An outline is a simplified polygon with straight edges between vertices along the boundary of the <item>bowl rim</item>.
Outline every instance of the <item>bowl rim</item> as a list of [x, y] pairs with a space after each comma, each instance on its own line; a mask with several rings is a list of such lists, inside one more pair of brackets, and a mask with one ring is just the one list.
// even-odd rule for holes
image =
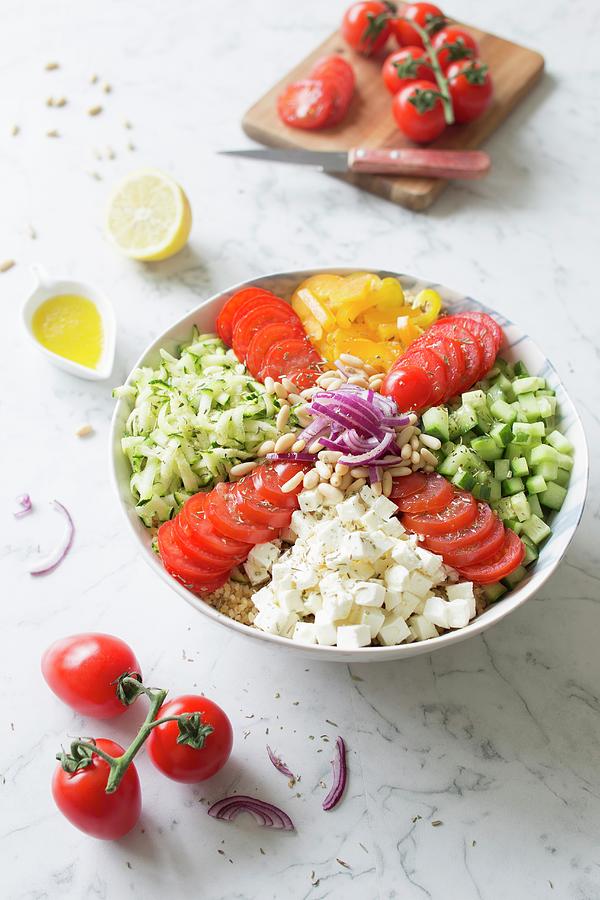
[[[584, 427], [578, 412], [555, 368], [531, 337], [515, 326], [545, 360], [573, 409], [575, 423], [579, 426], [583, 439], [582, 446], [577, 448], [584, 474], [583, 499], [574, 521], [569, 527], [570, 532], [562, 552], [544, 571], [537, 583], [531, 587], [528, 583], [509, 591], [507, 595], [486, 610], [487, 616], [478, 615], [466, 626], [424, 641], [388, 646], [370, 646], [352, 650], [316, 644], [303, 644], [286, 637], [271, 634], [238, 622], [222, 613], [181, 585], [170, 576], [151, 549], [143, 545], [139, 533], [139, 522], [129, 515], [121, 493], [116, 464], [117, 452], [120, 453], [120, 436], [117, 431], [125, 398], [118, 399], [112, 414], [109, 433], [109, 458], [110, 480], [129, 530], [147, 563], [171, 589], [175, 591], [195, 609], [217, 624], [221, 624], [246, 637], [265, 641], [274, 647], [287, 648], [301, 655], [333, 662], [354, 662], [391, 661], [432, 652], [480, 634], [520, 607], [543, 587], [562, 561], [580, 523], [587, 499], [589, 483], [589, 452]], [[443, 288], [444, 293], [459, 300], [469, 300], [485, 311], [500, 317], [505, 325], [515, 325], [513, 322], [479, 301], [439, 283], [407, 273], [400, 273], [378, 267], [334, 266], [273, 272], [246, 279], [213, 294], [195, 306], [166, 328], [143, 350], [132, 367], [124, 384], [129, 384], [135, 370], [144, 364], [145, 359], [168, 339], [164, 336], [175, 331], [203, 308], [245, 287], [259, 285], [266, 281], [296, 277], [301, 281], [317, 273], [345, 275], [356, 272], [375, 272], [381, 275], [408, 279], [436, 288]]]

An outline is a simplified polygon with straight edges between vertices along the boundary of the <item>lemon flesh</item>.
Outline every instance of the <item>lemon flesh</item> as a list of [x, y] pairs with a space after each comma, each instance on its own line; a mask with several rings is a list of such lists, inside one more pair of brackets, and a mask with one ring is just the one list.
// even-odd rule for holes
[[163, 260], [173, 256], [185, 246], [191, 230], [192, 216], [190, 204], [181, 186], [168, 176], [156, 170], [145, 170], [131, 174], [118, 184], [110, 197], [107, 214], [106, 227], [109, 237], [123, 253], [136, 260], [148, 261]]

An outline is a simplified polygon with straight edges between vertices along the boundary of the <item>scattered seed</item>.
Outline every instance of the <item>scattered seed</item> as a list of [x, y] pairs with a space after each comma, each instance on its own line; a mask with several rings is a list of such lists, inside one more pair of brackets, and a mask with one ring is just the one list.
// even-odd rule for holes
[[105, 82], [102, 86], [102, 89], [104, 93], [108, 94], [112, 92], [112, 87], [109, 83]]
[[369, 473], [368, 468], [364, 467], [355, 467], [350, 469], [350, 474], [355, 478], [364, 478], [368, 477]]
[[255, 469], [257, 464], [253, 460], [248, 462], [244, 462], [236, 465], [231, 468], [229, 474], [230, 478], [238, 479], [250, 473]]
[[290, 404], [295, 406], [296, 405], [304, 402], [304, 398], [298, 393], [290, 392], [288, 395], [287, 399]]
[[46, 105], [49, 107], [53, 107], [54, 105], [54, 98], [52, 97], [48, 97], [46, 100]]
[[88, 174], [94, 179], [98, 181], [102, 181], [102, 176], [96, 171], [89, 171]]
[[19, 134], [20, 130], [20, 126], [14, 123], [11, 127], [10, 132], [11, 136], [16, 136]]
[[319, 453], [319, 459], [323, 462], [330, 464], [336, 464], [339, 460], [343, 454], [338, 451], [324, 450]]
[[274, 390], [276, 395], [279, 399], [283, 399], [287, 398], [288, 391], [286, 389], [281, 383], [275, 381]]
[[373, 493], [374, 496], [377, 497], [381, 496], [383, 492], [382, 490], [382, 486], [381, 482], [376, 482], [371, 485], [371, 489]]
[[132, 129], [132, 124], [129, 120], [125, 119], [124, 119], [122, 125], [127, 129]]
[[275, 446], [275, 442], [271, 440], [267, 440], [260, 445], [257, 451], [257, 457], [263, 457], [270, 453], [274, 452]]
[[27, 233], [30, 238], [30, 239], [35, 240], [37, 237], [37, 233], [34, 227], [29, 223], [26, 228], [27, 229]]
[[318, 490], [326, 500], [334, 504], [337, 504], [342, 502], [344, 498], [342, 491], [326, 482], [319, 484]]
[[319, 483], [319, 477], [318, 473], [316, 469], [312, 469], [305, 474], [303, 481], [303, 487], [307, 490], [311, 490], [317, 487]]
[[318, 440], [316, 440], [309, 446], [308, 451], [311, 454], [316, 454], [323, 450], [323, 446], [320, 444]]
[[360, 375], [353, 375], [348, 379], [348, 383], [365, 389], [369, 389], [369, 383], [365, 377]]
[[0, 263], [0, 274], [8, 271], [16, 265], [16, 261], [12, 259], [8, 259]]
[[411, 468], [407, 466], [395, 466], [387, 470], [392, 477], [402, 477], [411, 474]]
[[348, 869], [352, 869], [351, 868], [350, 864], [339, 858], [336, 858], [336, 861], [342, 866]]
[[106, 154], [108, 159], [114, 159], [116, 155], [114, 150], [109, 146], [107, 146], [106, 150]]
[[275, 446], [275, 453], [288, 453], [296, 439], [295, 434], [291, 433], [282, 436], [276, 441]]
[[413, 466], [419, 465], [421, 462], [421, 458], [420, 454], [417, 450], [413, 450], [410, 457], [411, 462]]
[[60, 64], [58, 62], [52, 61], [47, 63], [46, 62], [45, 69], [47, 71], [51, 71], [56, 70], [60, 68]]
[[56, 129], [51, 129], [46, 132], [46, 136], [50, 138], [56, 138], [60, 137], [60, 132]]
[[340, 489], [344, 492], [349, 488], [353, 481], [352, 476], [348, 473], [341, 478]]
[[333, 473], [332, 466], [319, 459], [315, 465], [315, 469], [323, 481], [329, 481]]
[[100, 105], [95, 105], [93, 106], [88, 108], [87, 112], [89, 116], [96, 116], [100, 114], [103, 110], [103, 107]]
[[312, 421], [312, 415], [308, 412], [307, 407], [302, 407], [295, 410], [295, 415], [298, 420], [299, 424], [303, 427], [307, 427]]
[[298, 472], [284, 484], [281, 488], [283, 493], [287, 493], [292, 491], [296, 489], [303, 481], [304, 474], [301, 470], [300, 472]]
[[93, 427], [89, 424], [85, 424], [80, 427], [76, 430], [75, 435], [79, 437], [85, 437], [94, 433]]
[[275, 389], [275, 382], [273, 378], [269, 376], [267, 376], [264, 381], [265, 390], [267, 394], [273, 394]]
[[136, 147], [135, 146], [132, 142], [128, 142], [127, 145], [127, 149], [131, 152], [135, 151]]
[[421, 459], [424, 463], [432, 466], [436, 466], [438, 462], [436, 457], [430, 450], [424, 447], [420, 451], [420, 455]]
[[303, 438], [295, 442], [292, 446], [292, 452], [296, 453], [300, 453], [304, 450], [306, 446], [306, 442]]
[[421, 434], [420, 439], [421, 443], [427, 447], [432, 450], [439, 450], [441, 447], [441, 441], [436, 437], [429, 435], [425, 434]]
[[439, 820], [434, 820], [430, 823], [433, 827], [437, 827], [443, 825], [443, 821]]
[[410, 413], [408, 416], [410, 424], [415, 425], [418, 421], [418, 416], [414, 413]]
[[63, 107], [68, 104], [67, 103], [67, 98], [63, 96], [64, 97], [60, 97], [54, 102], [54, 106], [59, 108]]
[[288, 422], [290, 415], [290, 406], [286, 404], [279, 411], [276, 418], [276, 427], [279, 432], [283, 432]]
[[432, 465], [426, 465], [423, 467], [423, 471], [427, 473], [431, 473], [431, 472], [435, 471], [435, 467]]
[[93, 84], [97, 83], [99, 79], [99, 76], [96, 74], [92, 74], [90, 78], [90, 83]]

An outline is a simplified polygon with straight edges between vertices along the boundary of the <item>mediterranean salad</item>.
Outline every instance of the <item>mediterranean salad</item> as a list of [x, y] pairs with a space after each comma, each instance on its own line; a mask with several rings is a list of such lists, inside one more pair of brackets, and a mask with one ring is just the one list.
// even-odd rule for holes
[[565, 501], [575, 448], [560, 431], [556, 394], [543, 377], [530, 374], [522, 362], [502, 359], [504, 333], [493, 317], [481, 311], [447, 314], [435, 289], [407, 291], [397, 279], [362, 272], [343, 276], [328, 273], [312, 276], [297, 286], [289, 302], [260, 287], [247, 287], [231, 295], [218, 314], [215, 334], [195, 334], [172, 355], [162, 349], [160, 366], [137, 369], [128, 383], [114, 392], [132, 404], [121, 445], [131, 467], [130, 489], [139, 518], [153, 532], [155, 549], [169, 575], [224, 614], [256, 629], [303, 643], [351, 649], [423, 641], [464, 626], [523, 579], [551, 531], [551, 516]]

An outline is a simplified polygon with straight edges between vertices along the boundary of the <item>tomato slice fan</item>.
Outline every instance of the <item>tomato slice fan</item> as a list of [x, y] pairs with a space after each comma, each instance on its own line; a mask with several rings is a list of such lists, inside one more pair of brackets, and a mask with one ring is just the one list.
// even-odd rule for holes
[[456, 394], [463, 379], [465, 374], [466, 365], [464, 355], [461, 350], [460, 344], [451, 338], [443, 336], [436, 337], [430, 338], [430, 343], [426, 345], [440, 356], [446, 365], [447, 385], [445, 397], [450, 398]]
[[214, 572], [216, 578], [220, 573], [229, 572], [232, 567], [233, 563], [231, 558], [216, 555], [209, 552], [200, 544], [196, 540], [189, 527], [184, 521], [182, 516], [178, 515], [174, 520], [173, 536], [178, 545], [190, 560], [208, 571]]
[[425, 542], [427, 549], [443, 555], [446, 551], [450, 551], [466, 547], [483, 540], [492, 530], [495, 517], [489, 505], [483, 502], [478, 502], [476, 518], [470, 526], [456, 531], [427, 537]]
[[259, 377], [260, 372], [267, 354], [272, 347], [289, 339], [291, 331], [301, 337], [303, 333], [302, 325], [297, 326], [292, 320], [266, 325], [254, 334], [246, 352], [246, 365], [251, 374], [255, 377]]
[[445, 509], [452, 500], [455, 491], [452, 485], [443, 476], [433, 473], [427, 479], [424, 487], [415, 494], [393, 500], [402, 512], [411, 514], [424, 513], [437, 513]]
[[290, 372], [321, 363], [321, 358], [311, 345], [307, 338], [292, 338], [272, 347], [265, 358], [260, 374], [261, 381], [268, 375], [276, 379], [286, 375]]
[[505, 529], [502, 523], [497, 517], [493, 517], [492, 529], [490, 533], [480, 541], [461, 548], [449, 549], [445, 550], [443, 554], [444, 562], [456, 568], [473, 565], [494, 557], [503, 545]]
[[216, 325], [218, 336], [229, 346], [231, 346], [233, 327], [233, 320], [236, 313], [248, 300], [255, 299], [271, 293], [260, 288], [251, 287], [242, 289], [233, 294], [225, 303], [217, 317]]
[[283, 304], [283, 308], [272, 305], [259, 307], [251, 310], [238, 319], [233, 329], [232, 346], [236, 355], [241, 361], [245, 361], [247, 352], [252, 339], [264, 326], [277, 322], [293, 322], [295, 328], [302, 327], [299, 317], [287, 304]]
[[332, 126], [339, 124], [346, 115], [351, 102], [355, 86], [355, 76], [351, 65], [342, 56], [334, 55], [318, 60], [310, 73], [311, 78], [319, 79], [329, 84], [334, 94], [333, 107], [326, 124]]
[[445, 321], [453, 321], [466, 329], [473, 337], [480, 347], [483, 356], [482, 369], [479, 376], [482, 377], [493, 367], [495, 361], [497, 350], [496, 340], [494, 335], [488, 327], [478, 319], [472, 319], [466, 316], [460, 315], [451, 318]]
[[273, 528], [281, 528], [288, 527], [291, 521], [292, 509], [279, 506], [271, 502], [258, 494], [257, 487], [253, 479], [249, 478], [243, 480], [236, 484], [236, 490], [238, 495], [237, 504], [241, 517], [253, 524], [267, 525]]
[[175, 540], [174, 531], [174, 521], [170, 520], [162, 524], [158, 531], [157, 537], [159, 552], [164, 566], [171, 575], [183, 585], [190, 588], [196, 592], [204, 592], [216, 589], [213, 585], [221, 586], [228, 579], [228, 572], [220, 574], [205, 569], [189, 559]]
[[293, 510], [298, 507], [297, 495], [302, 489], [302, 483], [294, 491], [284, 492], [281, 489], [284, 484], [296, 474], [301, 471], [307, 471], [311, 465], [292, 462], [277, 462], [273, 463], [267, 463], [261, 466], [253, 472], [252, 478], [256, 488], [257, 496], [285, 509]]
[[522, 541], [509, 527], [505, 531], [504, 541], [499, 551], [492, 557], [476, 565], [460, 567], [458, 570], [462, 577], [480, 584], [492, 583], [508, 576], [521, 564], [525, 556], [525, 547]]
[[423, 369], [409, 361], [403, 363], [403, 356], [400, 361], [394, 364], [386, 376], [381, 389], [382, 394], [393, 397], [401, 410], [421, 410], [430, 405], [433, 392], [433, 385], [431, 379]]
[[434, 535], [445, 534], [467, 528], [474, 522], [477, 515], [477, 503], [471, 494], [461, 491], [455, 491], [454, 495], [446, 507], [437, 513], [425, 513], [405, 515], [401, 520], [406, 529], [424, 535]]
[[239, 320], [248, 313], [264, 306], [281, 309], [282, 311], [294, 312], [290, 305], [280, 298], [266, 291], [261, 295], [257, 296], [243, 302], [234, 313], [232, 321], [232, 332], [235, 333], [235, 328]]
[[218, 484], [208, 496], [206, 507], [206, 513], [209, 520], [215, 529], [227, 537], [256, 544], [270, 541], [277, 533], [275, 529], [245, 521], [240, 512], [238, 505], [239, 492], [234, 484]]
[[323, 127], [329, 120], [335, 105], [335, 93], [330, 83], [320, 79], [304, 79], [290, 84], [285, 88], [278, 98], [277, 104], [278, 114], [285, 124], [297, 128], [311, 130]]
[[465, 361], [465, 372], [457, 390], [459, 393], [467, 390], [474, 385], [479, 378], [483, 368], [483, 353], [478, 342], [468, 330], [460, 323], [442, 319], [431, 326], [428, 333], [431, 337], [443, 335], [456, 341], [459, 345]]
[[302, 391], [314, 386], [323, 369], [323, 365], [312, 364], [301, 369], [291, 370], [287, 376], [296, 386], [298, 390]]
[[194, 540], [201, 548], [214, 555], [223, 557], [231, 562], [231, 567], [246, 558], [252, 546], [251, 541], [236, 540], [228, 538], [216, 530], [206, 516], [206, 505], [209, 494], [199, 493], [187, 500], [179, 514], [182, 519], [182, 524], [187, 527]]
[[472, 311], [469, 311], [459, 314], [459, 318], [464, 319], [470, 319], [479, 322], [492, 332], [496, 343], [496, 353], [500, 350], [505, 340], [505, 336], [502, 327], [496, 322], [492, 316], [484, 312]]
[[415, 494], [423, 489], [427, 481], [427, 476], [421, 472], [414, 472], [405, 476], [393, 479], [393, 484], [390, 499], [396, 502], [396, 500], [410, 496]]

